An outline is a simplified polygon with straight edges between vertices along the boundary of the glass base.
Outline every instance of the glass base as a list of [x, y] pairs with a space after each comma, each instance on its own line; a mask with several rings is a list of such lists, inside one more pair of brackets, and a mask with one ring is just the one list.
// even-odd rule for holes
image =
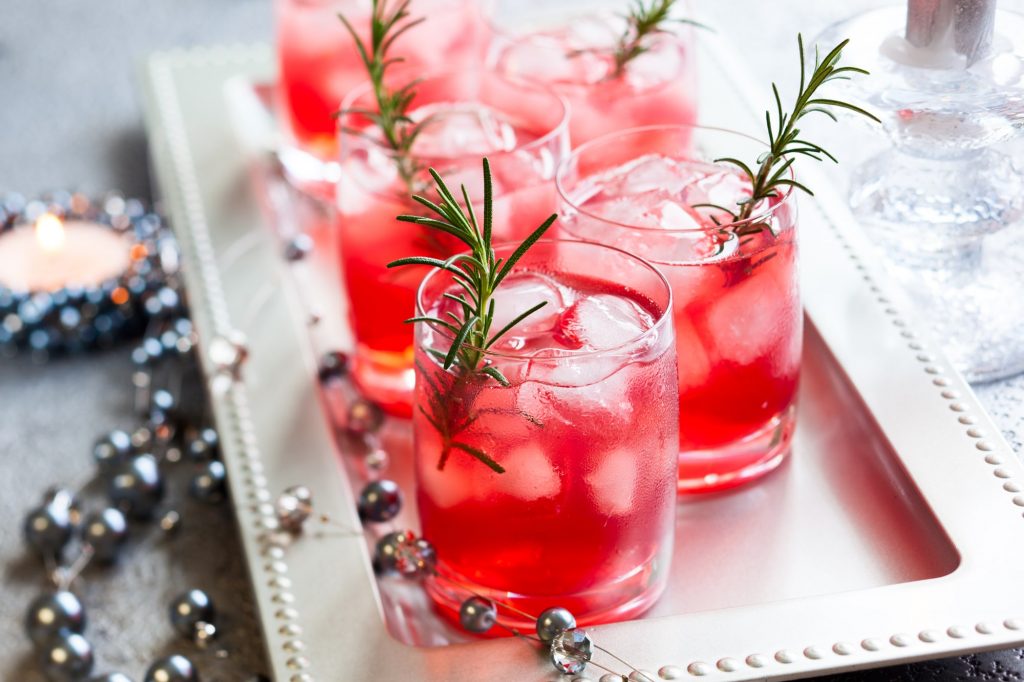
[[410, 357], [405, 353], [376, 351], [360, 344], [356, 350], [352, 376], [358, 389], [364, 396], [378, 405], [390, 415], [409, 419], [412, 415], [413, 393], [415, 380], [415, 374]]
[[438, 566], [439, 575], [426, 581], [426, 590], [441, 616], [451, 621], [459, 628], [459, 608], [467, 598], [477, 595], [497, 602], [497, 622], [503, 627], [495, 627], [488, 634], [494, 636], [508, 636], [512, 628], [528, 635], [535, 634], [536, 617], [546, 609], [554, 607], [566, 608], [575, 616], [578, 626], [584, 627], [634, 619], [649, 610], [663, 594], [667, 584], [669, 564], [672, 554], [672, 544], [669, 540], [653, 558], [617, 580], [583, 592], [565, 595], [526, 595], [485, 587], [444, 569], [443, 565]]
[[340, 178], [340, 164], [335, 160], [324, 159], [293, 144], [286, 143], [277, 149], [277, 157], [290, 185], [303, 192], [332, 203], [335, 199], [336, 185]]
[[796, 420], [795, 406], [792, 406], [771, 420], [761, 429], [745, 438], [725, 446], [709, 450], [680, 452], [678, 489], [680, 493], [700, 493], [717, 491], [737, 486], [759, 478], [777, 468], [789, 453]]

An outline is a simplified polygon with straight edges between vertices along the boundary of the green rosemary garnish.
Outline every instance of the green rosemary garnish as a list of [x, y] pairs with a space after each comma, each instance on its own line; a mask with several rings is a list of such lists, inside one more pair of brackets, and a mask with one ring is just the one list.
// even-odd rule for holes
[[493, 188], [489, 163], [486, 157], [483, 161], [483, 221], [479, 223], [465, 186], [461, 186], [462, 205], [434, 169], [429, 171], [436, 185], [440, 204], [418, 195], [412, 198], [438, 217], [400, 215], [397, 220], [418, 224], [451, 235], [467, 246], [469, 251], [444, 260], [428, 257], [408, 257], [389, 263], [388, 267], [426, 265], [449, 272], [453, 280], [462, 290], [458, 294], [447, 292], [442, 296], [458, 304], [456, 311], [446, 312], [447, 319], [428, 315], [411, 318], [410, 323], [423, 322], [451, 332], [452, 342], [447, 351], [428, 349], [454, 377], [453, 383], [442, 385], [420, 366], [420, 375], [427, 382], [431, 395], [428, 410], [419, 404], [420, 411], [442, 436], [443, 448], [438, 468], [443, 469], [451, 450], [458, 449], [471, 455], [499, 474], [505, 471], [500, 465], [480, 450], [454, 439], [478, 417], [471, 410], [472, 394], [489, 378], [506, 387], [511, 384], [497, 367], [486, 361], [485, 354], [498, 340], [526, 318], [546, 306], [546, 301], [534, 305], [497, 331], [492, 329], [495, 312], [494, 292], [516, 264], [556, 220], [557, 214], [552, 215], [530, 234], [506, 259], [496, 258], [492, 243]]
[[[664, 25], [672, 21], [670, 15], [676, 0], [634, 0], [625, 18], [627, 22], [626, 28], [620, 37], [614, 50], [614, 65], [613, 78], [620, 77], [628, 63], [650, 49], [650, 40], [652, 36], [668, 32]], [[691, 20], [679, 19], [677, 23], [687, 23], [699, 26], [703, 25]]]
[[739, 210], [735, 211], [719, 206], [714, 206], [729, 212], [736, 221], [748, 220], [761, 201], [781, 196], [782, 188], [788, 186], [814, 195], [811, 190], [788, 175], [798, 154], [820, 161], [827, 158], [838, 164], [836, 157], [816, 143], [802, 138], [800, 129], [796, 127], [800, 120], [811, 113], [821, 113], [834, 121], [838, 120], [832, 109], [845, 109], [879, 122], [876, 116], [851, 103], [818, 95], [819, 89], [832, 81], [847, 80], [852, 73], [868, 75], [868, 71], [854, 66], [839, 66], [842, 52], [850, 40], [843, 40], [821, 60], [816, 47], [814, 67], [809, 79], [807, 77], [802, 36], [798, 34], [801, 73], [799, 90], [791, 112], [784, 112], [779, 90], [774, 82], [772, 86], [776, 108], [776, 121], [774, 126], [770, 110], [765, 112], [769, 144], [769, 149], [757, 158], [758, 169], [756, 174], [747, 163], [732, 157], [721, 158], [714, 161], [735, 165], [750, 179], [752, 191], [751, 196], [738, 202]]
[[[395, 90], [389, 89], [384, 80], [388, 67], [404, 61], [402, 57], [388, 57], [388, 51], [402, 34], [424, 21], [424, 18], [411, 19], [408, 10], [410, 0], [401, 0], [393, 11], [387, 11], [388, 0], [372, 0], [371, 37], [369, 49], [360, 38], [352, 24], [341, 13], [337, 15], [352, 37], [369, 76], [378, 110], [363, 108], [351, 108], [339, 113], [364, 115], [380, 129], [387, 146], [393, 151], [398, 171], [403, 181], [411, 192], [415, 176], [421, 169], [411, 154], [412, 147], [425, 121], [416, 123], [406, 114], [414, 96], [418, 81], [414, 80]], [[350, 130], [353, 134], [362, 134], [360, 130]]]

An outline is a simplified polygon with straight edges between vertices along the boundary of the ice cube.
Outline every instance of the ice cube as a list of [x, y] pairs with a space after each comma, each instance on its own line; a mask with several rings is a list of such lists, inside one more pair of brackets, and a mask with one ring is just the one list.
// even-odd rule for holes
[[503, 337], [505, 343], [512, 343], [511, 339], [553, 330], [556, 326], [567, 302], [571, 302], [571, 292], [559, 286], [557, 282], [542, 273], [525, 271], [512, 273], [503, 281], [492, 295], [496, 307], [491, 327], [492, 333], [500, 330], [530, 308], [542, 302], [547, 304], [518, 324]]
[[561, 484], [559, 473], [542, 448], [537, 443], [527, 443], [502, 455], [502, 463], [507, 471], [493, 480], [494, 487], [502, 493], [526, 502], [555, 497], [560, 492]]
[[556, 334], [567, 347], [591, 350], [604, 350], [623, 345], [638, 337], [653, 326], [654, 320], [650, 313], [633, 301], [625, 297], [608, 294], [597, 294], [584, 297], [574, 303], [562, 314]]
[[694, 216], [689, 210], [672, 201], [663, 202], [659, 211], [660, 215], [659, 226], [666, 229], [675, 230], [698, 229], [704, 227], [703, 223]]
[[748, 365], [787, 346], [783, 337], [792, 326], [789, 321], [793, 316], [792, 308], [796, 299], [765, 273], [755, 272], [743, 280], [724, 289], [710, 309], [706, 318], [706, 331], [710, 354], [714, 357], [742, 365]]
[[712, 366], [705, 343], [690, 320], [676, 317], [676, 342], [678, 365], [678, 377], [680, 392], [698, 388], [706, 384], [711, 374]]
[[413, 151], [417, 156], [450, 158], [512, 150], [516, 145], [516, 132], [513, 126], [499, 114], [490, 108], [479, 104], [467, 102], [439, 102], [417, 108], [409, 116], [423, 125], [413, 145]]
[[[712, 204], [736, 211], [738, 202], [750, 196], [750, 183], [736, 171], [703, 164], [689, 164], [691, 180], [681, 193], [681, 200], [688, 205]], [[713, 217], [724, 223], [730, 222], [731, 218], [725, 211], [706, 206], [698, 206], [697, 210], [702, 216]]]
[[620, 195], [631, 195], [640, 194], [653, 190], [660, 190], [669, 194], [680, 193], [692, 179], [690, 172], [673, 158], [658, 154], [650, 154], [634, 160], [615, 170], [615, 176], [618, 180], [617, 190]]
[[586, 474], [585, 478], [596, 507], [609, 517], [630, 514], [634, 507], [640, 464], [637, 460], [638, 456], [635, 451], [623, 449], [610, 452], [598, 456], [600, 460], [594, 470]]
[[506, 49], [500, 58], [499, 67], [502, 72], [515, 77], [547, 83], [597, 83], [608, 75], [610, 68], [610, 63], [606, 55], [588, 49], [584, 46], [572, 44], [566, 37], [555, 34], [535, 34], [517, 42]]

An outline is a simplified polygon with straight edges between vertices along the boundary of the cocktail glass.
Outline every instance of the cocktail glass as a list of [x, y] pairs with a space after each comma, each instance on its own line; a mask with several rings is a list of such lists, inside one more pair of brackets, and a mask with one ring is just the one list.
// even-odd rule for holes
[[[581, 624], [625, 619], [647, 610], [664, 590], [673, 541], [677, 450], [677, 388], [670, 290], [665, 278], [648, 263], [617, 249], [590, 243], [554, 240], [537, 242], [496, 291], [495, 330], [541, 300], [548, 305], [524, 321], [487, 352], [486, 359], [508, 378], [508, 387], [478, 373], [463, 372], [458, 364], [445, 371], [436, 355], [451, 348], [451, 334], [428, 323], [416, 323], [416, 412], [414, 419], [417, 501], [424, 535], [437, 549], [439, 577], [427, 583], [429, 592], [444, 613], [455, 614], [470, 592], [500, 601], [534, 616], [555, 605], [569, 609]], [[418, 314], [444, 315], [454, 285], [449, 273], [437, 270], [426, 277], [418, 293]], [[509, 627], [533, 628], [530, 619], [498, 604], [498, 620]], [[498, 248], [495, 255], [507, 258], [512, 247]]]
[[495, 69], [508, 77], [528, 80], [549, 85], [569, 101], [571, 109], [570, 138], [574, 147], [611, 132], [634, 127], [661, 124], [693, 124], [696, 119], [696, 70], [694, 64], [693, 26], [672, 23], [672, 31], [651, 36], [649, 50], [628, 63], [621, 73], [616, 73], [613, 49], [625, 26], [621, 16], [608, 12], [597, 12], [562, 21], [556, 26], [527, 33], [497, 35], [489, 58]]
[[764, 150], [757, 141], [737, 133], [712, 128], [668, 126], [633, 129], [601, 138], [578, 148], [559, 171], [558, 184], [563, 201], [562, 230], [569, 236], [610, 244], [649, 260], [661, 269], [672, 285], [679, 366], [680, 432], [680, 491], [706, 491], [729, 487], [760, 476], [777, 467], [788, 453], [793, 428], [802, 343], [802, 314], [797, 273], [797, 217], [795, 197], [790, 193], [757, 207], [749, 220], [737, 221], [726, 211], [700, 204], [713, 204], [733, 209], [750, 193], [749, 182], [732, 166], [711, 161], [725, 155], [753, 161]]
[[[376, 129], [364, 115], [347, 114], [340, 117], [341, 177], [337, 192], [342, 270], [349, 301], [349, 317], [357, 345], [353, 375], [362, 391], [394, 414], [410, 415], [413, 383], [413, 331], [404, 321], [414, 315], [416, 290], [426, 271], [414, 267], [388, 270], [386, 263], [411, 255], [449, 256], [460, 247], [436, 236], [436, 231], [396, 220], [396, 216], [425, 210], [409, 198], [413, 192], [425, 193], [431, 181], [426, 168], [433, 167], [455, 186], [464, 181], [474, 202], [483, 200], [480, 157], [489, 157], [494, 180], [494, 215], [502, 217], [494, 226], [495, 241], [521, 239], [558, 208], [553, 179], [558, 164], [568, 152], [567, 109], [562, 99], [548, 90], [533, 85], [512, 82], [482, 70], [460, 70], [427, 77], [420, 81], [409, 113], [414, 120], [429, 118], [411, 151], [419, 171], [408, 183], [398, 172], [393, 152], [381, 143]], [[343, 109], [375, 107], [368, 84], [354, 91], [343, 103]], [[399, 81], [410, 73], [396, 72]]]
[[[279, 75], [279, 109], [285, 128], [286, 141], [281, 153], [282, 161], [292, 180], [315, 187], [320, 183], [333, 184], [338, 175], [337, 160], [338, 153], [335, 115], [341, 102], [351, 91], [367, 81], [367, 73], [353, 40], [337, 16], [342, 13], [360, 33], [363, 40], [369, 45], [371, 0], [275, 0]], [[399, 37], [390, 52], [391, 56], [402, 58], [408, 66], [431, 71], [481, 63], [490, 41], [490, 29], [483, 12], [488, 4], [473, 0], [412, 0], [409, 7], [412, 18], [424, 17], [424, 22]], [[399, 0], [389, 0], [387, 9], [397, 8]]]

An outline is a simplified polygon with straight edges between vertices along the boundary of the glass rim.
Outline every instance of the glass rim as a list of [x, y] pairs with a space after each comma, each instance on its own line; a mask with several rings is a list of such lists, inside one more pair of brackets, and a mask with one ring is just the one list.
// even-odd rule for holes
[[[654, 264], [643, 258], [617, 247], [601, 243], [575, 239], [546, 238], [538, 240], [531, 248], [542, 245], [568, 244], [616, 252], [621, 256], [638, 263], [652, 273], [667, 295], [665, 306], [652, 326], [636, 336], [623, 343], [607, 349], [580, 351], [567, 350], [565, 354], [546, 356], [525, 355], [514, 353], [480, 349], [464, 343], [464, 347], [483, 353], [484, 357], [505, 359], [530, 362], [559, 362], [618, 354], [624, 349], [634, 346], [656, 332], [660, 333], [665, 326], [673, 323], [672, 309], [674, 293], [668, 279]], [[416, 317], [428, 315], [424, 303], [426, 289], [434, 278], [447, 271], [435, 268], [428, 273], [417, 287], [416, 300]], [[428, 321], [421, 324], [429, 324], [434, 331], [449, 339], [453, 338], [452, 332]], [[502, 250], [514, 250], [519, 244], [515, 242], [503, 242], [493, 246], [496, 253]], [[518, 268], [513, 268], [511, 275]]]
[[[747, 134], [721, 127], [684, 124], [662, 124], [623, 129], [597, 137], [575, 148], [561, 163], [555, 174], [555, 187], [563, 202], [575, 212], [597, 221], [620, 228], [667, 235], [684, 234], [716, 233], [732, 227], [752, 224], [767, 219], [784, 206], [791, 203], [791, 198], [795, 196], [794, 187], [788, 186], [781, 199], [775, 204], [745, 219], [726, 222], [710, 227], [688, 228], [667, 228], [632, 225], [607, 218], [584, 209], [571, 199], [563, 183], [564, 176], [572, 165], [586, 152], [603, 144], [609, 143], [618, 138], [640, 133], [662, 131], [710, 131], [745, 138], [763, 147], [768, 147], [763, 142]], [[793, 169], [789, 168], [789, 176], [794, 176]]]
[[[515, 88], [543, 93], [554, 99], [561, 108], [561, 113], [556, 124], [543, 134], [522, 144], [517, 144], [510, 149], [502, 149], [481, 153], [476, 152], [453, 155], [445, 155], [415, 156], [422, 161], [454, 161], [465, 159], [486, 157], [492, 159], [531, 150], [545, 146], [561, 135], [568, 134], [570, 115], [570, 106], [568, 100], [552, 88], [542, 83], [513, 79], [485, 66], [477, 66], [468, 68], [452, 68], [430, 71], [418, 78], [419, 81], [434, 81], [463, 75], [467, 73], [485, 74], [489, 78], [495, 78]], [[343, 133], [340, 129], [342, 119], [353, 105], [372, 90], [372, 82], [364, 81], [345, 95], [340, 104], [337, 125], [339, 138]], [[394, 70], [392, 73], [416, 73], [418, 69], [412, 66], [405, 66]], [[370, 137], [353, 135], [365, 139], [387, 153], [392, 151]], [[467, 102], [472, 100], [456, 100], [449, 103]]]

